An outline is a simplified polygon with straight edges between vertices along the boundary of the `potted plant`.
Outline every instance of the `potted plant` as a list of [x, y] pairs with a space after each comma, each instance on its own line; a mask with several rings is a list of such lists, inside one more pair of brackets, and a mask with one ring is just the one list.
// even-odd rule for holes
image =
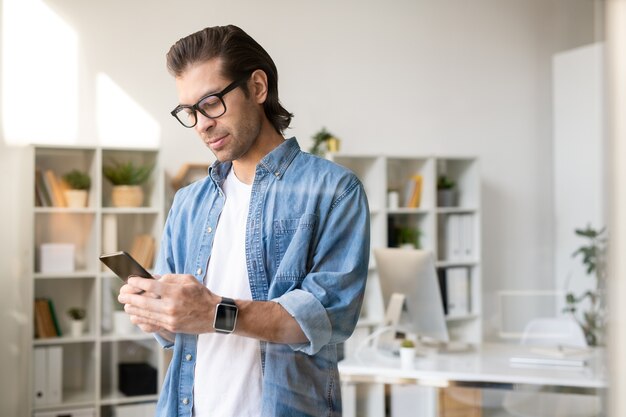
[[73, 337], [77, 337], [81, 336], [84, 332], [85, 327], [86, 309], [79, 307], [72, 307], [67, 310], [67, 314], [70, 319], [70, 333]]
[[400, 353], [401, 367], [404, 369], [409, 369], [413, 368], [414, 363], [414, 359], [416, 355], [416, 349], [415, 344], [412, 340], [408, 339], [403, 339], [400, 345]]
[[63, 179], [69, 188], [63, 191], [67, 202], [68, 207], [75, 208], [82, 208], [87, 206], [88, 194], [91, 184], [90, 176], [86, 173], [77, 169], [75, 169], [63, 175]]
[[112, 204], [116, 207], [138, 207], [142, 205], [144, 197], [141, 185], [148, 180], [154, 167], [154, 164], [142, 165], [137, 165], [131, 161], [123, 163], [117, 161], [113, 161], [103, 167], [103, 175], [113, 184], [112, 197]]
[[134, 324], [130, 320], [130, 316], [125, 312], [123, 304], [119, 302], [117, 298], [122, 284], [112, 284], [110, 288], [111, 290], [111, 301], [113, 310], [112, 319], [112, 331], [117, 334], [130, 334], [134, 332], [135, 328]]
[[404, 226], [398, 229], [398, 247], [408, 249], [419, 249], [421, 245], [419, 239], [421, 235], [421, 231], [417, 228]]
[[[582, 256], [582, 261], [587, 275], [593, 278], [595, 282], [592, 288], [581, 294], [577, 295], [572, 292], [566, 292], [566, 306], [563, 311], [570, 313], [583, 330], [588, 346], [595, 346], [604, 344], [604, 333], [606, 322], [606, 293], [607, 271], [607, 247], [606, 228], [597, 230], [589, 225], [584, 229], [575, 229], [576, 235], [584, 238], [588, 241], [573, 253], [572, 257]], [[577, 314], [580, 307], [582, 315]], [[580, 304], [587, 300], [587, 304]]]
[[[313, 145], [310, 150], [310, 153], [315, 155], [322, 156], [326, 152], [337, 152], [339, 149], [339, 139], [335, 137], [324, 127], [319, 131], [312, 137], [313, 141]], [[323, 147], [327, 148], [324, 151]]]
[[437, 205], [440, 207], [451, 207], [457, 205], [457, 198], [456, 183], [446, 175], [443, 174], [438, 177], [437, 184]]

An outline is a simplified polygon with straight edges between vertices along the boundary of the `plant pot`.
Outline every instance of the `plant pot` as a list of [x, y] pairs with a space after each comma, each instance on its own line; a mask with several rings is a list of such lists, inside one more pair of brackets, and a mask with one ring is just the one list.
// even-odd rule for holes
[[438, 207], [452, 207], [457, 206], [457, 199], [458, 195], [456, 189], [442, 189], [437, 191], [437, 203]]
[[124, 311], [113, 311], [113, 331], [117, 334], [131, 334], [135, 332], [135, 326], [130, 320], [130, 316]]
[[141, 186], [137, 185], [118, 185], [113, 187], [112, 192], [112, 202], [113, 206], [118, 207], [139, 207], [143, 205], [144, 195]]
[[70, 335], [73, 337], [79, 337], [83, 335], [85, 330], [85, 328], [86, 320], [71, 320], [70, 323]]
[[83, 208], [87, 206], [88, 192], [87, 190], [68, 189], [64, 191], [64, 195], [69, 208]]
[[412, 369], [414, 366], [414, 361], [416, 354], [416, 348], [412, 347], [400, 347], [400, 360], [402, 369]]

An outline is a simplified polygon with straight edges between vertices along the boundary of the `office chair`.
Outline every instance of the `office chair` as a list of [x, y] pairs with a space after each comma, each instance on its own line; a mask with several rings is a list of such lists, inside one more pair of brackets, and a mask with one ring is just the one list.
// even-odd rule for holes
[[[601, 401], [598, 396], [575, 394], [569, 394], [534, 392], [518, 392], [512, 391], [506, 393], [503, 402], [503, 406], [506, 411], [514, 416], [523, 417], [589, 417], [601, 415]], [[573, 319], [566, 317], [562, 318], [541, 318], [530, 321], [526, 326], [520, 344], [531, 346], [566, 346], [583, 348], [587, 346], [583, 331]]]

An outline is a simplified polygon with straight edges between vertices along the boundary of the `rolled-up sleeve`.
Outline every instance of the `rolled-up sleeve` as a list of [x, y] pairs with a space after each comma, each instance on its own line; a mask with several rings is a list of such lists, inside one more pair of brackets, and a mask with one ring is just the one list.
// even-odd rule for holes
[[295, 319], [308, 339], [310, 343], [290, 345], [292, 349], [311, 355], [315, 354], [327, 344], [343, 343], [352, 333], [358, 320], [366, 286], [370, 247], [369, 210], [365, 193], [360, 182], [355, 178], [348, 188], [333, 202], [331, 210], [320, 222], [319, 234], [312, 258], [312, 265], [299, 288], [289, 291], [273, 300], [283, 306]]

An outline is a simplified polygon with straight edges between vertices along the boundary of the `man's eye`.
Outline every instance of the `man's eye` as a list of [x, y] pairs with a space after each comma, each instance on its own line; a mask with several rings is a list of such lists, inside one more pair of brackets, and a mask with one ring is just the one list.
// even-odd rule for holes
[[202, 101], [197, 106], [203, 110], [208, 110], [213, 109], [221, 105], [220, 102], [219, 98], [215, 96], [211, 96], [206, 98]]

